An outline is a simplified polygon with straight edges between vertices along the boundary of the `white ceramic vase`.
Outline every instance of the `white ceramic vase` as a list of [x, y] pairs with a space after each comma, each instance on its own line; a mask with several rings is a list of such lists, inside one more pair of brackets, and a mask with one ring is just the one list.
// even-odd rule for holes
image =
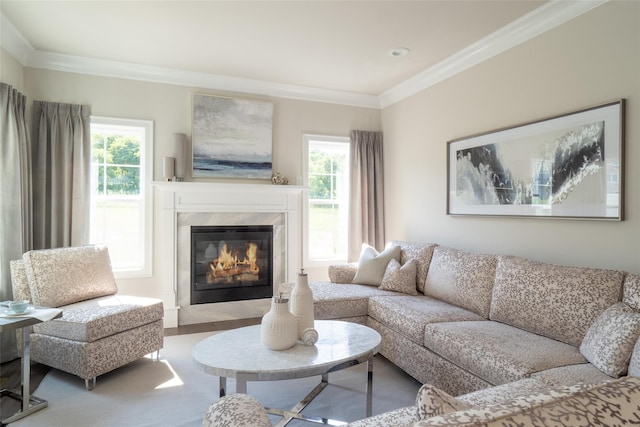
[[303, 339], [303, 334], [306, 329], [314, 329], [314, 316], [313, 293], [308, 284], [308, 277], [304, 270], [298, 273], [296, 283], [291, 293], [290, 302], [290, 311], [295, 316], [297, 323], [297, 334], [298, 338]]
[[284, 350], [290, 348], [296, 344], [298, 336], [297, 331], [297, 324], [295, 316], [289, 310], [288, 300], [284, 298], [274, 296], [272, 299], [271, 309], [262, 317], [260, 336], [261, 342], [268, 348], [272, 350]]

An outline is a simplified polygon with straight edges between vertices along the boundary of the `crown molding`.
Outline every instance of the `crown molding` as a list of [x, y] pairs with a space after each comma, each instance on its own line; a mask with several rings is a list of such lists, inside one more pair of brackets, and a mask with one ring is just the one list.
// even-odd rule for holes
[[610, 0], [567, 1], [552, 0], [535, 10], [424, 71], [384, 92], [378, 96], [358, 93], [294, 85], [169, 68], [59, 54], [36, 50], [4, 15], [0, 13], [1, 46], [25, 67], [30, 67], [85, 74], [234, 92], [379, 109], [389, 106], [531, 39], [595, 8]]
[[444, 60], [430, 68], [399, 84], [379, 95], [381, 108], [386, 107], [402, 100], [499, 54], [558, 26], [605, 3], [610, 0], [571, 1], [553, 0], [540, 7]]

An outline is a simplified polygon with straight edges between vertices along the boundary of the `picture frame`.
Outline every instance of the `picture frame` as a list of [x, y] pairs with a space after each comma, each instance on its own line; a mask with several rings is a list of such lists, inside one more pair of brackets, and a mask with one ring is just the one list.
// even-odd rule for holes
[[589, 219], [622, 221], [624, 217], [624, 137], [625, 99], [615, 101], [560, 115], [457, 139], [447, 142], [447, 215], [500, 216], [573, 219]]
[[208, 178], [272, 179], [272, 137], [273, 103], [268, 101], [233, 98], [201, 94], [194, 94], [192, 101], [192, 127], [193, 165], [192, 176]]

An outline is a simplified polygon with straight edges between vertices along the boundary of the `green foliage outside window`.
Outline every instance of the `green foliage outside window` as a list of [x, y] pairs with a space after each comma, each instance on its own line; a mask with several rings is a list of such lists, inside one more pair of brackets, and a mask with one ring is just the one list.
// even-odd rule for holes
[[98, 165], [98, 175], [95, 179], [94, 191], [99, 194], [116, 195], [140, 195], [140, 141], [136, 138], [128, 135], [108, 134], [92, 134], [92, 162]]
[[327, 149], [312, 148], [309, 153], [309, 195], [310, 199], [321, 199], [330, 200], [338, 198], [340, 189], [340, 184], [337, 179], [343, 172], [346, 166], [345, 164], [346, 160], [344, 154]]

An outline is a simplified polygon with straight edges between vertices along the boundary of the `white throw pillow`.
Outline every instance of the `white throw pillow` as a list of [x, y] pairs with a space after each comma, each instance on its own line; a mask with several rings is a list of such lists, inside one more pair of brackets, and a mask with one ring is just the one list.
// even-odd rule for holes
[[416, 284], [417, 270], [417, 262], [413, 259], [411, 259], [401, 266], [397, 260], [392, 259], [388, 264], [379, 289], [404, 293], [410, 295], [418, 295]]
[[358, 266], [358, 270], [353, 280], [354, 284], [362, 284], [376, 286], [380, 285], [388, 264], [391, 259], [400, 260], [400, 246], [394, 245], [387, 245], [384, 251], [380, 253], [374, 248], [366, 244], [363, 244]]

